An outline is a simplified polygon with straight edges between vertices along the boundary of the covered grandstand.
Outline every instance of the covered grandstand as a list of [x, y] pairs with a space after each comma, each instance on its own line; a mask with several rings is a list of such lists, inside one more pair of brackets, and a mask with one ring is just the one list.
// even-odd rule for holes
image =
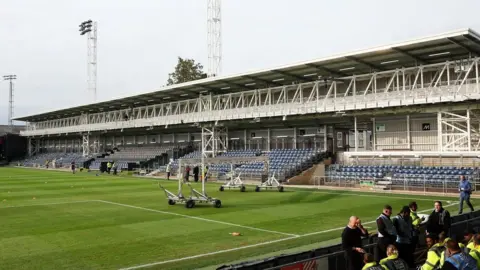
[[[283, 180], [299, 174], [319, 162], [326, 153], [344, 167], [331, 167], [326, 173], [328, 177], [347, 179], [369, 178], [393, 181], [397, 178], [420, 179], [427, 175], [429, 179], [452, 180], [458, 175], [475, 176], [480, 154], [480, 77], [479, 72], [480, 36], [469, 28], [421, 39], [264, 70], [229, 76], [215, 77], [166, 87], [143, 94], [15, 118], [28, 124], [21, 134], [29, 139], [29, 154], [34, 161], [42, 154], [55, 159], [67, 153], [89, 159], [93, 168], [99, 168], [102, 162], [111, 161], [124, 162], [122, 168], [130, 168], [128, 163], [135, 163], [161, 170], [162, 166], [183, 156], [190, 158], [198, 156], [215, 157], [220, 155], [245, 157], [257, 155], [268, 155], [270, 162], [270, 174], [275, 172], [283, 175]], [[236, 164], [236, 170], [252, 177], [261, 176], [263, 168], [261, 163]], [[227, 164], [217, 164], [211, 170], [224, 173], [230, 169]]]

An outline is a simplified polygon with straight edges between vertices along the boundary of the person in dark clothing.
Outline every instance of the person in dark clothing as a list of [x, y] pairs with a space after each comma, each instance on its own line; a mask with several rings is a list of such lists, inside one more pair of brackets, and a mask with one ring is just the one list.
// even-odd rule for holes
[[397, 233], [396, 246], [397, 244], [399, 258], [403, 259], [410, 267], [414, 268], [414, 263], [413, 250], [411, 250], [411, 244], [413, 232], [412, 222], [410, 216], [410, 210], [409, 206], [404, 206], [398, 215], [392, 219], [394, 225], [396, 229]]
[[378, 236], [377, 244], [375, 250], [375, 260], [379, 262], [382, 259], [386, 257], [387, 249], [389, 245], [395, 244], [397, 236], [396, 228], [390, 218], [392, 211], [392, 207], [389, 205], [385, 205], [382, 214], [377, 218], [376, 222], [377, 226]]
[[190, 166], [187, 165], [185, 169], [185, 181], [188, 182], [189, 182], [190, 170]]
[[362, 237], [368, 237], [368, 231], [362, 226], [361, 221], [357, 216], [350, 217], [348, 225], [345, 228], [342, 233], [342, 248], [344, 251], [345, 258], [347, 265], [346, 269], [351, 270], [358, 270], [362, 269], [363, 265], [363, 255], [365, 252], [362, 247]]
[[197, 166], [196, 165], [193, 169], [194, 181], [197, 182], [198, 182], [199, 178], [199, 167]]
[[71, 164], [71, 169], [73, 174], [75, 174], [75, 171], [76, 167], [75, 162], [72, 161]]
[[412, 253], [414, 252], [417, 246], [419, 238], [420, 230], [420, 226], [425, 219], [424, 217], [420, 218], [417, 213], [418, 207], [417, 203], [414, 201], [409, 204], [410, 210], [410, 215], [412, 223], [413, 231], [411, 243], [411, 247]]
[[442, 207], [442, 202], [440, 201], [435, 201], [435, 209], [430, 215], [427, 222], [426, 228], [427, 234], [434, 234], [438, 235], [442, 232], [444, 232], [448, 237], [451, 225], [450, 214], [447, 210]]

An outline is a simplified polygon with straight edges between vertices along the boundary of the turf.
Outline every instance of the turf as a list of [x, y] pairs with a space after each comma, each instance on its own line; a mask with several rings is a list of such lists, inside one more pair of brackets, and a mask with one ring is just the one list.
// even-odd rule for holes
[[[0, 269], [118, 269], [158, 263], [147, 268], [156, 269], [193, 269], [215, 265], [307, 245], [337, 238], [350, 215], [359, 215], [364, 222], [375, 220], [384, 204], [389, 203], [397, 210], [415, 198], [419, 204], [420, 209], [432, 208], [434, 198], [402, 195], [361, 194], [353, 192], [334, 192], [286, 189], [283, 193], [272, 191], [253, 192], [251, 187], [245, 194], [235, 190], [219, 192], [217, 184], [208, 183], [207, 190], [210, 196], [220, 198], [223, 204], [222, 208], [216, 209], [209, 205], [199, 205], [192, 209], [187, 209], [182, 205], [169, 206], [154, 180], [144, 178], [103, 175], [99, 176], [87, 172], [75, 174], [51, 171], [0, 167]], [[161, 181], [164, 186], [175, 191], [176, 182]], [[240, 232], [243, 236], [230, 236], [231, 232]]]

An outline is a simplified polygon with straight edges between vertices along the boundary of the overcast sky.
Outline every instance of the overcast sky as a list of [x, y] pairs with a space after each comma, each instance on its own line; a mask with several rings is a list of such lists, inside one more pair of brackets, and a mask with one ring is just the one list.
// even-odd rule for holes
[[[0, 9], [0, 75], [17, 74], [15, 97], [15, 115], [19, 116], [92, 102], [91, 94], [86, 92], [86, 38], [78, 35], [78, 26], [80, 22], [91, 18], [98, 21], [98, 100], [104, 100], [153, 90], [165, 84], [168, 73], [172, 71], [178, 56], [193, 58], [207, 66], [207, 0], [85, 0], [81, 1], [63, 0], [18, 0], [2, 2]], [[480, 0], [463, 0], [454, 5], [452, 1], [436, 0], [415, 0], [393, 1], [377, 0], [222, 0], [223, 75], [257, 70], [362, 49], [413, 39], [468, 27], [480, 31], [478, 16]], [[7, 123], [8, 82], [0, 82], [0, 124]]]

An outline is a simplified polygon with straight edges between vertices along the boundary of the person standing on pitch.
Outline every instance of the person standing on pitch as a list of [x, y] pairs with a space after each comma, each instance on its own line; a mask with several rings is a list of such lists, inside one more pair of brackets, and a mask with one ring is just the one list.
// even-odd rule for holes
[[470, 196], [472, 192], [472, 186], [470, 182], [462, 175], [463, 176], [460, 176], [459, 190], [460, 194], [460, 202], [458, 215], [463, 213], [463, 202], [465, 201], [466, 203], [469, 207], [472, 213], [474, 209], [470, 201]]
[[382, 259], [386, 257], [387, 249], [388, 246], [395, 243], [397, 237], [397, 233], [396, 229], [391, 220], [390, 217], [392, 213], [392, 207], [389, 205], [385, 205], [382, 214], [378, 217], [376, 221], [378, 233], [378, 237], [377, 244], [375, 250], [375, 260], [379, 262]]
[[368, 237], [368, 231], [363, 227], [359, 218], [355, 216], [351, 216], [347, 225], [342, 233], [342, 248], [344, 251], [345, 258], [347, 265], [346, 264], [348, 270], [353, 270], [362, 269], [363, 262], [363, 256], [365, 252], [362, 247], [362, 237]]
[[166, 167], [167, 179], [168, 180], [170, 179], [171, 171], [171, 165], [169, 162]]
[[189, 182], [190, 170], [191, 170], [189, 165], [187, 165], [185, 169], [185, 181], [188, 182]]
[[199, 178], [199, 168], [197, 164], [193, 169], [194, 181], [197, 182], [198, 182]]

